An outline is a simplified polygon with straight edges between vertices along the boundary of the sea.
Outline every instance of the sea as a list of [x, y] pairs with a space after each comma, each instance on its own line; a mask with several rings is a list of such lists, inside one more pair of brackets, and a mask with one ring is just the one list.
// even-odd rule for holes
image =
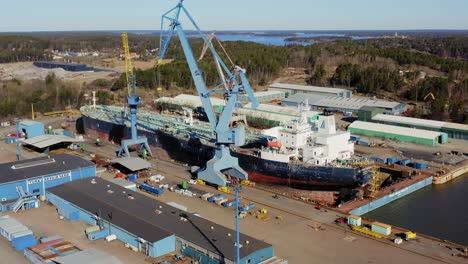
[[468, 173], [442, 185], [430, 185], [409, 195], [368, 213], [365, 217], [404, 228], [438, 238], [447, 240], [467, 246], [468, 246], [468, 205], [467, 201], [468, 185]]

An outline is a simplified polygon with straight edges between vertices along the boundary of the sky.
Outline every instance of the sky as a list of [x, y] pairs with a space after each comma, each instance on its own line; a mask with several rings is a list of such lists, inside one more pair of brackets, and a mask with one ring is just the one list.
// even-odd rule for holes
[[[394, 30], [417, 29], [468, 29], [468, 0], [312, 0], [185, 0], [184, 4], [202, 29], [207, 30]], [[0, 20], [0, 32], [33, 31], [116, 30], [159, 30], [161, 14], [177, 4], [178, 0], [73, 0], [2, 0]]]

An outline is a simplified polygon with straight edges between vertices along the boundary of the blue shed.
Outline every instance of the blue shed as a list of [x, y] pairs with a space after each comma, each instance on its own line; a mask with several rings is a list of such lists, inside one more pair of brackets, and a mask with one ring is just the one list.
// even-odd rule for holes
[[42, 135], [44, 135], [45, 128], [43, 123], [30, 120], [24, 120], [20, 122], [19, 127], [20, 131], [24, 134], [26, 139], [31, 138]]
[[[128, 247], [135, 248], [149, 256], [154, 257], [162, 256], [179, 249], [184, 254], [193, 257], [203, 263], [215, 264], [222, 263], [233, 263], [235, 259], [234, 243], [235, 231], [200, 217], [189, 215], [176, 208], [108, 181], [98, 178], [92, 178], [72, 182], [51, 188], [47, 190], [47, 200], [61, 210], [69, 211], [78, 210], [79, 219], [91, 225], [96, 225], [96, 212], [99, 212], [103, 227], [109, 228], [109, 234], [113, 234]], [[273, 246], [244, 234], [240, 234], [240, 239], [242, 244], [240, 264], [259, 263], [273, 257]]]
[[[66, 154], [60, 154], [51, 156], [0, 164], [0, 197], [2, 204], [13, 203], [20, 198], [19, 189], [23, 190], [25, 193], [37, 196], [45, 195], [45, 189], [65, 183], [84, 178], [96, 176], [96, 169], [95, 164], [91, 162], [74, 155]], [[8, 206], [2, 206], [2, 210], [6, 210]]]

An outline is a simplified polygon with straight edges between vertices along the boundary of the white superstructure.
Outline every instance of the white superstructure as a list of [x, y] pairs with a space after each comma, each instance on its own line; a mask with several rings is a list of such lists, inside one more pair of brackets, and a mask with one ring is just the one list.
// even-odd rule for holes
[[286, 123], [282, 126], [263, 131], [263, 134], [276, 138], [279, 143], [273, 143], [270, 147], [261, 149], [261, 158], [283, 162], [288, 162], [294, 159], [300, 159], [305, 162], [317, 165], [326, 165], [338, 159], [343, 160], [351, 158], [354, 152], [354, 145], [350, 140], [350, 133], [345, 131], [337, 131], [334, 116], [327, 114], [321, 114], [315, 124], [317, 129], [313, 130], [311, 124], [304, 118]]

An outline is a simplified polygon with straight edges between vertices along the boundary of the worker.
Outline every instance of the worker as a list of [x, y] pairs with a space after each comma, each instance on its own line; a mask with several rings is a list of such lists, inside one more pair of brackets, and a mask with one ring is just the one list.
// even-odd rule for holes
[[85, 143], [84, 143], [82, 144], [81, 145], [81, 151], [84, 152], [87, 150], [87, 147]]
[[96, 144], [95, 142], [96, 146], [100, 146], [101, 140], [102, 139], [98, 138], [96, 140]]
[[147, 152], [146, 148], [143, 148], [142, 153], [142, 155], [143, 159], [147, 160]]

